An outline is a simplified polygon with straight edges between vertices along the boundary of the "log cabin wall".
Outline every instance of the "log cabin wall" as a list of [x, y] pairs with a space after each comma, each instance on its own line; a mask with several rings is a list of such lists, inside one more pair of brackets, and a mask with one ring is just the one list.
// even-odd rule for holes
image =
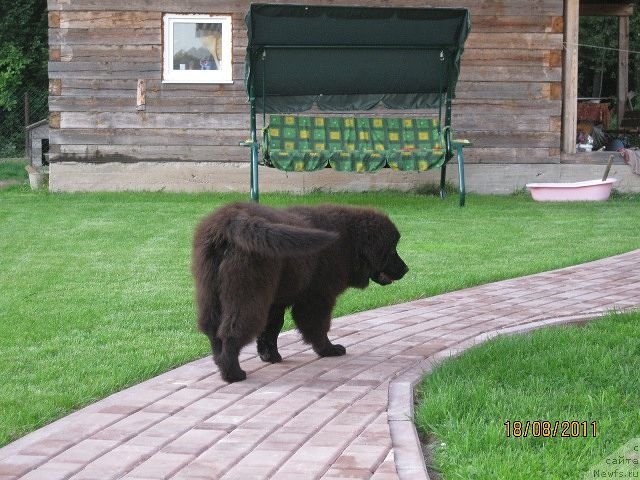
[[[183, 161], [188, 162], [248, 162], [248, 150], [237, 145], [248, 136], [249, 111], [244, 86], [244, 60], [247, 41], [244, 17], [250, 2], [243, 0], [126, 0], [49, 0], [50, 88], [50, 161], [103, 162]], [[470, 8], [472, 27], [462, 61], [462, 70], [453, 111], [453, 126], [457, 136], [470, 139], [475, 144], [465, 152], [467, 163], [555, 163], [560, 162], [562, 90], [563, 0], [488, 0], [481, 2], [466, 0], [447, 1], [437, 0], [430, 6]], [[233, 22], [233, 84], [188, 84], [162, 83], [163, 13], [231, 14]], [[423, 2], [410, 0], [392, 1], [324, 0], [287, 3], [423, 7]], [[144, 110], [140, 108], [139, 80], [145, 80]]]

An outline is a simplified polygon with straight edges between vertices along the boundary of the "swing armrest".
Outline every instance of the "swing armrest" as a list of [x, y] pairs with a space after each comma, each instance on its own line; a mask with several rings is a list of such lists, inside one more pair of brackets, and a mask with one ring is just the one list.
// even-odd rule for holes
[[467, 139], [456, 139], [451, 141], [451, 143], [455, 146], [466, 147], [474, 145], [472, 143], [472, 142]]
[[[250, 147], [251, 147], [255, 144], [254, 143], [251, 139], [247, 139], [239, 143], [239, 146]], [[258, 142], [254, 142], [258, 145], [260, 144]]]

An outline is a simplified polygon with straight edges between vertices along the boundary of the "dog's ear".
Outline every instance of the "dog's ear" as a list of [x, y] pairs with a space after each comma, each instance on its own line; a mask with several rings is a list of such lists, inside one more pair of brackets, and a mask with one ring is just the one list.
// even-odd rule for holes
[[360, 220], [353, 230], [353, 246], [357, 250], [352, 257], [352, 268], [350, 277], [352, 286], [363, 288], [368, 285], [369, 280], [384, 270], [390, 257], [395, 251], [400, 235], [396, 227], [387, 216], [376, 212], [372, 212], [359, 219]]
[[368, 286], [371, 272], [371, 266], [370, 261], [364, 253], [363, 251], [357, 251], [352, 258], [352, 262], [349, 274], [349, 285], [356, 288], [365, 288]]
[[362, 237], [358, 245], [358, 250], [354, 256], [354, 264], [352, 267], [352, 285], [361, 288], [365, 288], [374, 274], [384, 269], [390, 253], [394, 251], [394, 246], [387, 245], [388, 241], [376, 232]]

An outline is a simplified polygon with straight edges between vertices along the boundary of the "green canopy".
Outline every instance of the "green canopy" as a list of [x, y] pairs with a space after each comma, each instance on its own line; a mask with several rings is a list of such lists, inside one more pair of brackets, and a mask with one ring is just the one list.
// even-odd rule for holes
[[286, 113], [303, 111], [315, 106], [323, 110], [345, 111], [370, 109], [380, 103], [395, 109], [435, 107], [441, 104], [443, 96], [453, 99], [464, 43], [470, 30], [470, 17], [467, 9], [433, 8], [387, 8], [252, 4], [246, 18], [248, 41], [245, 76], [247, 89], [258, 110], [273, 113]]

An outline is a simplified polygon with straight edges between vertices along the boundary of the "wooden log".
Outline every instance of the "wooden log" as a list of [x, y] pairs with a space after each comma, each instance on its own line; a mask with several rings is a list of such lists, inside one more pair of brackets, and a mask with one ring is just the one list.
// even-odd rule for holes
[[561, 115], [562, 111], [562, 107], [561, 102], [550, 100], [541, 100], [534, 102], [522, 99], [520, 100], [503, 100], [489, 99], [485, 100], [467, 99], [458, 98], [454, 101], [453, 110], [454, 114], [465, 115], [469, 113], [496, 115], [515, 115], [519, 114], [544, 116], [548, 117]]
[[156, 113], [143, 112], [139, 113], [117, 112], [60, 112], [60, 128], [138, 128], [142, 129], [149, 128], [205, 128], [228, 129], [248, 129], [249, 121], [248, 116], [239, 114], [229, 114], [217, 116], [199, 113], [193, 114]]
[[[461, 62], [463, 69], [472, 66], [520, 66], [541, 67], [560, 66], [562, 65], [553, 64], [551, 59], [552, 51], [539, 49], [541, 50], [528, 49], [524, 50], [509, 49], [481, 48], [483, 49], [466, 48], [463, 54]], [[561, 51], [557, 54], [561, 59]]]
[[482, 130], [486, 129], [486, 125], [490, 125], [492, 129], [499, 131], [519, 132], [542, 131], [555, 131], [551, 127], [550, 117], [546, 115], [509, 114], [497, 115], [491, 115], [467, 111], [453, 114], [452, 123], [454, 129], [467, 131]]
[[523, 50], [528, 49], [541, 50], [561, 50], [563, 38], [562, 34], [554, 33], [528, 33], [524, 32], [518, 33], [475, 33], [472, 31], [469, 35], [467, 42], [465, 44], [465, 48], [486, 48], [503, 49], [507, 50], [512, 49]]
[[557, 68], [524, 66], [500, 66], [496, 65], [476, 66], [465, 66], [461, 70], [459, 81], [502, 82], [559, 82], [562, 78], [562, 72], [561, 68]]
[[62, 144], [60, 154], [67, 155], [101, 158], [105, 161], [105, 157], [112, 159], [120, 157], [120, 161], [191, 161], [204, 162], [218, 160], [234, 161], [246, 159], [248, 152], [237, 145], [215, 146], [192, 146], [188, 145], [178, 146], [150, 146], [128, 145], [78, 145]]
[[249, 129], [189, 129], [183, 128], [161, 129], [145, 129], [142, 136], [139, 129], [127, 129], [115, 128], [95, 129], [91, 128], [81, 129], [67, 128], [58, 130], [50, 135], [51, 141], [58, 144], [81, 145], [123, 145], [164, 146], [168, 145], [179, 146], [209, 146], [236, 145], [246, 137]]
[[123, 28], [101, 29], [92, 30], [86, 29], [49, 29], [49, 45], [121, 45], [125, 46], [130, 45], [161, 45], [161, 29], [159, 24], [157, 28]]
[[484, 131], [466, 131], [463, 129], [456, 129], [456, 138], [466, 138], [473, 142], [473, 148], [556, 148], [559, 144], [560, 136], [560, 132], [498, 132], [490, 130]]
[[90, 62], [119, 61], [134, 62], [138, 63], [143, 62], [155, 63], [157, 64], [162, 62], [162, 45], [121, 45], [117, 46], [109, 45], [63, 45], [59, 47], [61, 54], [60, 61], [81, 61]]
[[462, 99], [472, 99], [476, 100], [483, 99], [526, 100], [532, 101], [539, 100], [546, 100], [550, 98], [551, 88], [549, 83], [535, 82], [468, 82], [460, 81], [456, 89], [457, 98]]
[[[249, 109], [246, 98], [237, 96], [226, 98], [211, 97], [205, 101], [201, 98], [175, 98], [154, 96], [147, 91], [146, 98], [146, 111], [150, 112], [179, 113], [244, 113], [248, 114]], [[114, 112], [130, 110], [133, 102], [134, 95], [133, 91], [127, 91], [120, 95], [85, 95], [81, 96], [77, 95], [72, 97], [66, 96], [51, 97], [49, 101], [49, 111], [104, 112]]]
[[162, 20], [162, 13], [157, 11], [118, 11], [63, 11], [59, 13], [59, 24], [56, 28], [71, 29], [101, 29], [124, 28], [158, 28]]
[[538, 164], [559, 163], [560, 155], [555, 155], [551, 148], [523, 148], [519, 146], [510, 148], [506, 147], [500, 148], [491, 147], [481, 148], [471, 148], [465, 149], [465, 163], [488, 164]]
[[563, 21], [562, 16], [535, 16], [531, 15], [517, 16], [512, 16], [500, 14], [492, 15], [485, 15], [481, 14], [472, 16], [472, 27], [474, 32], [505, 33], [518, 33], [523, 32], [536, 33], [540, 32], [553, 33], [563, 33]]

